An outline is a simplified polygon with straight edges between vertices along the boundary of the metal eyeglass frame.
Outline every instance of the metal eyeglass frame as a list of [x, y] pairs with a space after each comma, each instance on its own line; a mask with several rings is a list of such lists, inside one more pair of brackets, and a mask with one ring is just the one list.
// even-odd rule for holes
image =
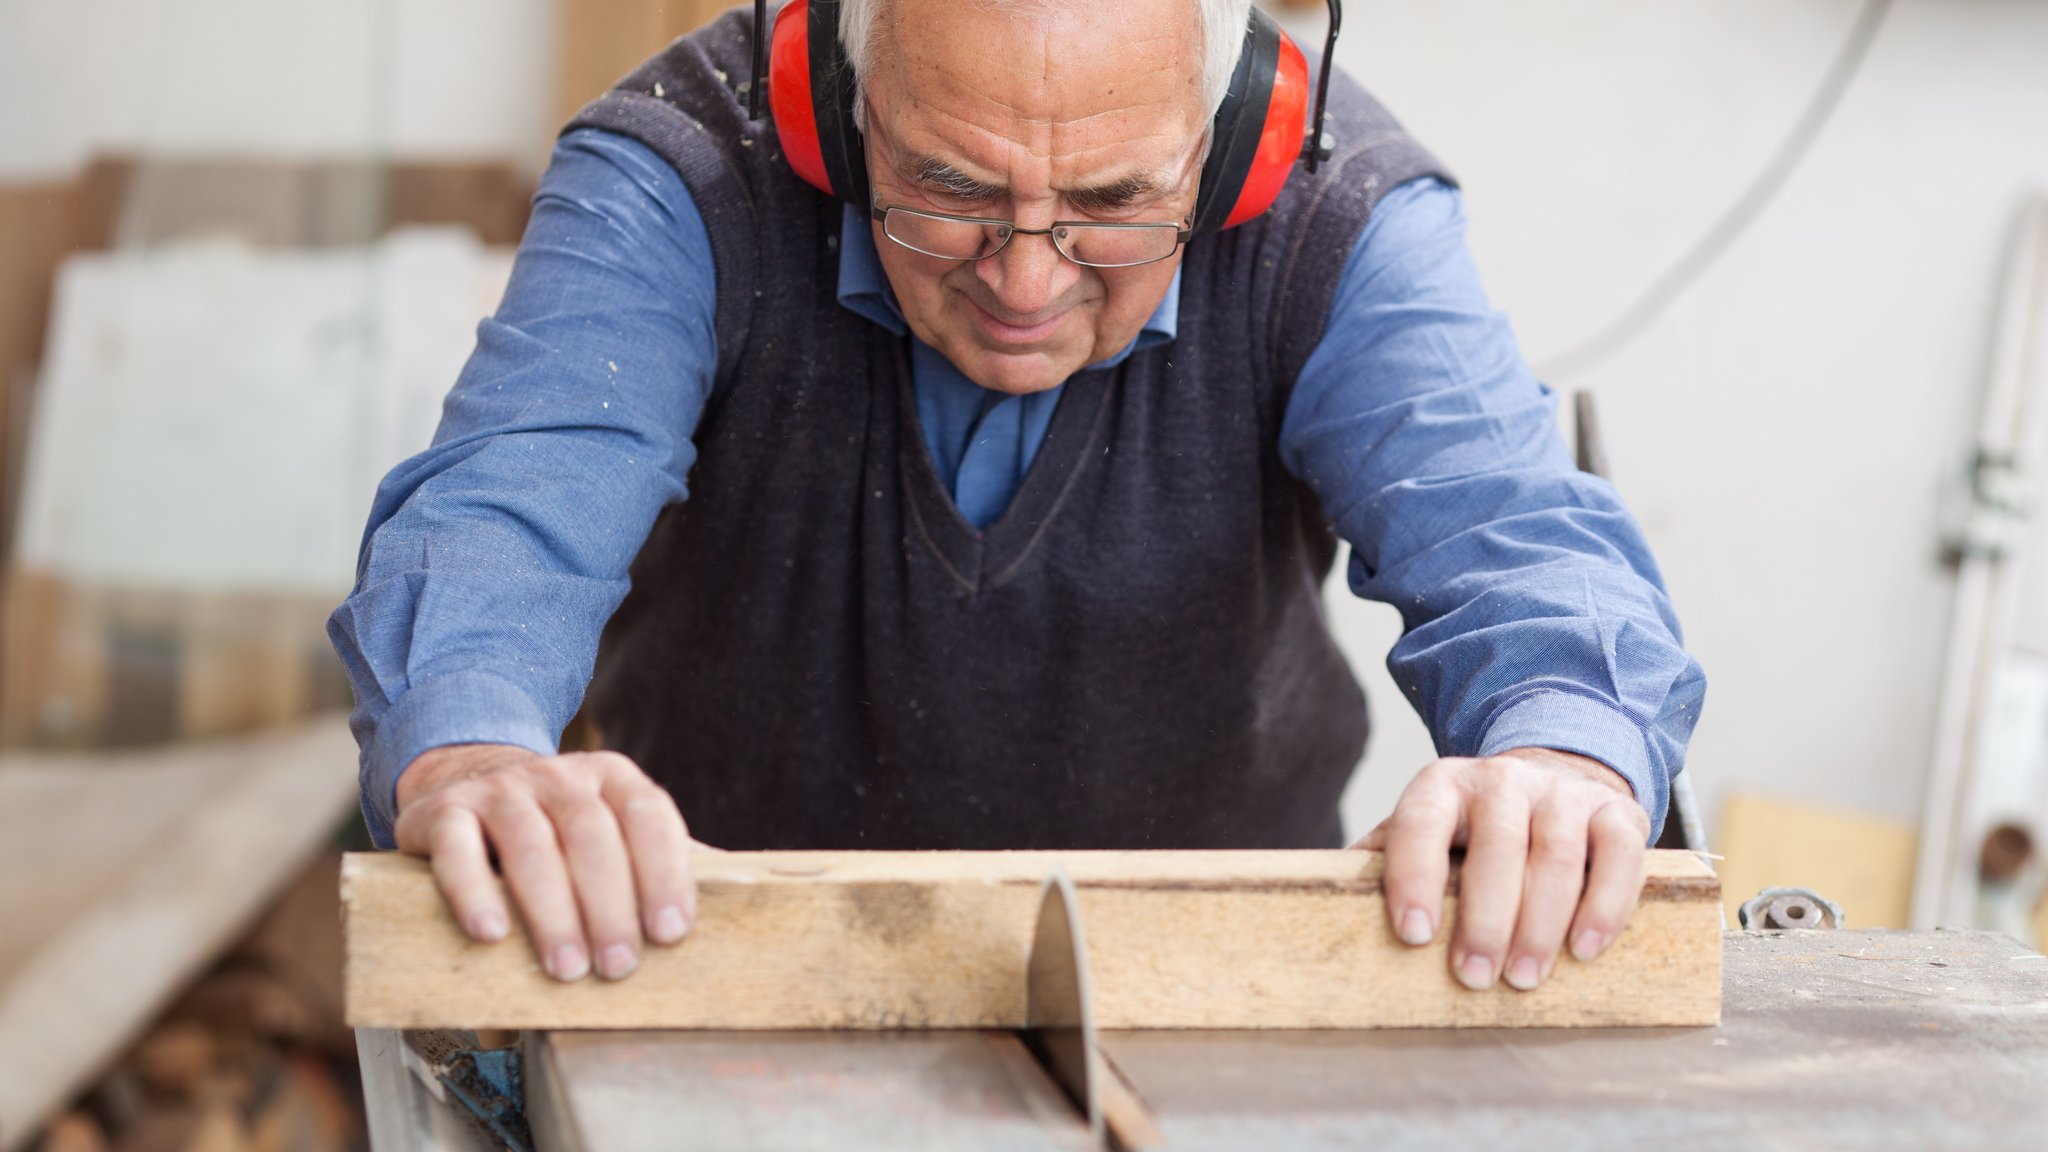
[[[1056, 221], [1046, 228], [1036, 229], [1021, 228], [1009, 220], [949, 214], [878, 203], [871, 205], [871, 219], [883, 224], [883, 236], [904, 248], [936, 259], [978, 262], [999, 255], [1017, 235], [1046, 235], [1061, 257], [1079, 266], [1098, 268], [1118, 268], [1139, 267], [1171, 258], [1194, 234], [1186, 223], [1144, 222]], [[1147, 260], [1120, 264], [1105, 264], [1077, 259], [1067, 249], [1058, 235], [1060, 230], [1077, 228], [1095, 230], [1174, 230], [1175, 246], [1161, 255]], [[933, 220], [989, 226], [1006, 229], [999, 243], [981, 256], [957, 257], [916, 247], [893, 234], [888, 227], [888, 215], [893, 212]]]

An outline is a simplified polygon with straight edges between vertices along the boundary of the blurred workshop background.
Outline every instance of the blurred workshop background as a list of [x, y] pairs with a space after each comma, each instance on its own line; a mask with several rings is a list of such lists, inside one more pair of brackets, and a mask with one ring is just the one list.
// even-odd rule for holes
[[[349, 700], [322, 621], [346, 590], [375, 479], [430, 438], [440, 402], [503, 284], [555, 126], [634, 63], [726, 6], [707, 0], [0, 0], [0, 747], [0, 1127], [0, 1145], [235, 1148], [355, 1146], [332, 914], [333, 852], [354, 824], [353, 748], [334, 716]], [[2048, 177], [2048, 3], [2027, 0], [1352, 0], [1337, 55], [1461, 176], [1479, 266], [1572, 429], [1573, 396], [1592, 394], [1610, 474], [1643, 520], [1712, 688], [1689, 765], [1732, 902], [1771, 884], [1804, 885], [1836, 900], [1857, 927], [1976, 923], [2041, 938], [2041, 837], [2048, 832], [2048, 541], [2030, 519], [2048, 391], [2048, 241], [2038, 232]], [[1345, 805], [1354, 832], [1376, 822], [1432, 748], [1381, 664], [1399, 626], [1392, 610], [1356, 601], [1337, 579], [1329, 609], [1374, 703], [1374, 739]], [[1273, 1], [1288, 29], [1320, 46], [1324, 4]], [[154, 915], [161, 931], [109, 956], [106, 942]]]

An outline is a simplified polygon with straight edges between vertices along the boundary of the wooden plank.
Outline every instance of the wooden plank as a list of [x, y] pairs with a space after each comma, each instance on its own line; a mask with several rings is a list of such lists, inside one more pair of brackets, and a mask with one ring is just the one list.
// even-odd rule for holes
[[700, 919], [688, 940], [674, 949], [654, 949], [626, 982], [561, 985], [544, 976], [522, 934], [492, 945], [472, 943], [455, 927], [422, 861], [390, 854], [353, 854], [343, 868], [349, 1022], [360, 1027], [839, 1029], [1015, 1028], [1024, 1024], [1025, 965], [1042, 879], [1054, 861], [1066, 866], [1078, 888], [1089, 943], [1097, 1022], [1111, 1028], [1310, 1028], [1700, 1025], [1717, 1021], [1720, 995], [1718, 883], [1689, 852], [1652, 852], [1642, 904], [1617, 945], [1591, 965], [1562, 959], [1551, 980], [1534, 992], [1464, 990], [1448, 974], [1447, 939], [1417, 950], [1397, 943], [1386, 926], [1379, 854], [1353, 851], [1163, 852], [728, 853], [699, 855]]
[[[114, 757], [56, 757], [0, 761], [0, 876], [12, 881], [0, 886], [0, 957], [0, 1132], [0, 1150], [18, 1149], [51, 1111], [80, 1090], [303, 869], [349, 811], [356, 793], [354, 743], [340, 717], [288, 733]], [[82, 870], [75, 878], [64, 866], [67, 858]]]
[[1093, 1149], [1085, 1123], [1011, 1032], [955, 1031], [928, 1033], [542, 1033], [529, 1035], [525, 1064], [528, 1078], [527, 1114], [539, 1152], [655, 1152], [684, 1146], [723, 1149], [887, 1148], [894, 1152], [943, 1152], [963, 1148], [1022, 1152]]
[[1727, 934], [1725, 1019], [1716, 1029], [1541, 1032], [1109, 1033], [1104, 1048], [1146, 1097], [1173, 1152], [1281, 1148], [1311, 1152], [1328, 1149], [1640, 1152], [1644, 1149], [1959, 1149], [2039, 1152], [2048, 1116], [2048, 957], [1987, 932], [1812, 931]]

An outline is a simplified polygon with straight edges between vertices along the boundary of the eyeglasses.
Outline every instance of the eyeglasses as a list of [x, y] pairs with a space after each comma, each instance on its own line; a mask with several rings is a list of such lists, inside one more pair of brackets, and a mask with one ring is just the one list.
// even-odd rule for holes
[[1075, 264], [1098, 268], [1132, 267], [1168, 259], [1192, 236], [1192, 229], [1172, 223], [1121, 223], [1056, 221], [1047, 229], [1024, 229], [1009, 221], [926, 212], [902, 207], [875, 205], [871, 211], [872, 218], [881, 222], [884, 235], [898, 244], [927, 256], [956, 261], [979, 261], [996, 255], [1017, 235], [1049, 235], [1058, 253]]

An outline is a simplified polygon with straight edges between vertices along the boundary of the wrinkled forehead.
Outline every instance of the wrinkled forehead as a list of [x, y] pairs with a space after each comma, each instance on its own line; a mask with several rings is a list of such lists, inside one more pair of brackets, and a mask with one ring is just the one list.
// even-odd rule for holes
[[1173, 168], [1199, 146], [1205, 118], [1200, 69], [1200, 36], [1194, 6], [1183, 0], [1105, 0], [1096, 4], [1049, 0], [994, 3], [954, 0], [891, 0], [875, 33], [866, 80], [870, 114], [883, 139], [922, 155], [932, 155], [1014, 181], [1021, 191], [1042, 179], [1056, 187], [1112, 169], [1139, 167]]

